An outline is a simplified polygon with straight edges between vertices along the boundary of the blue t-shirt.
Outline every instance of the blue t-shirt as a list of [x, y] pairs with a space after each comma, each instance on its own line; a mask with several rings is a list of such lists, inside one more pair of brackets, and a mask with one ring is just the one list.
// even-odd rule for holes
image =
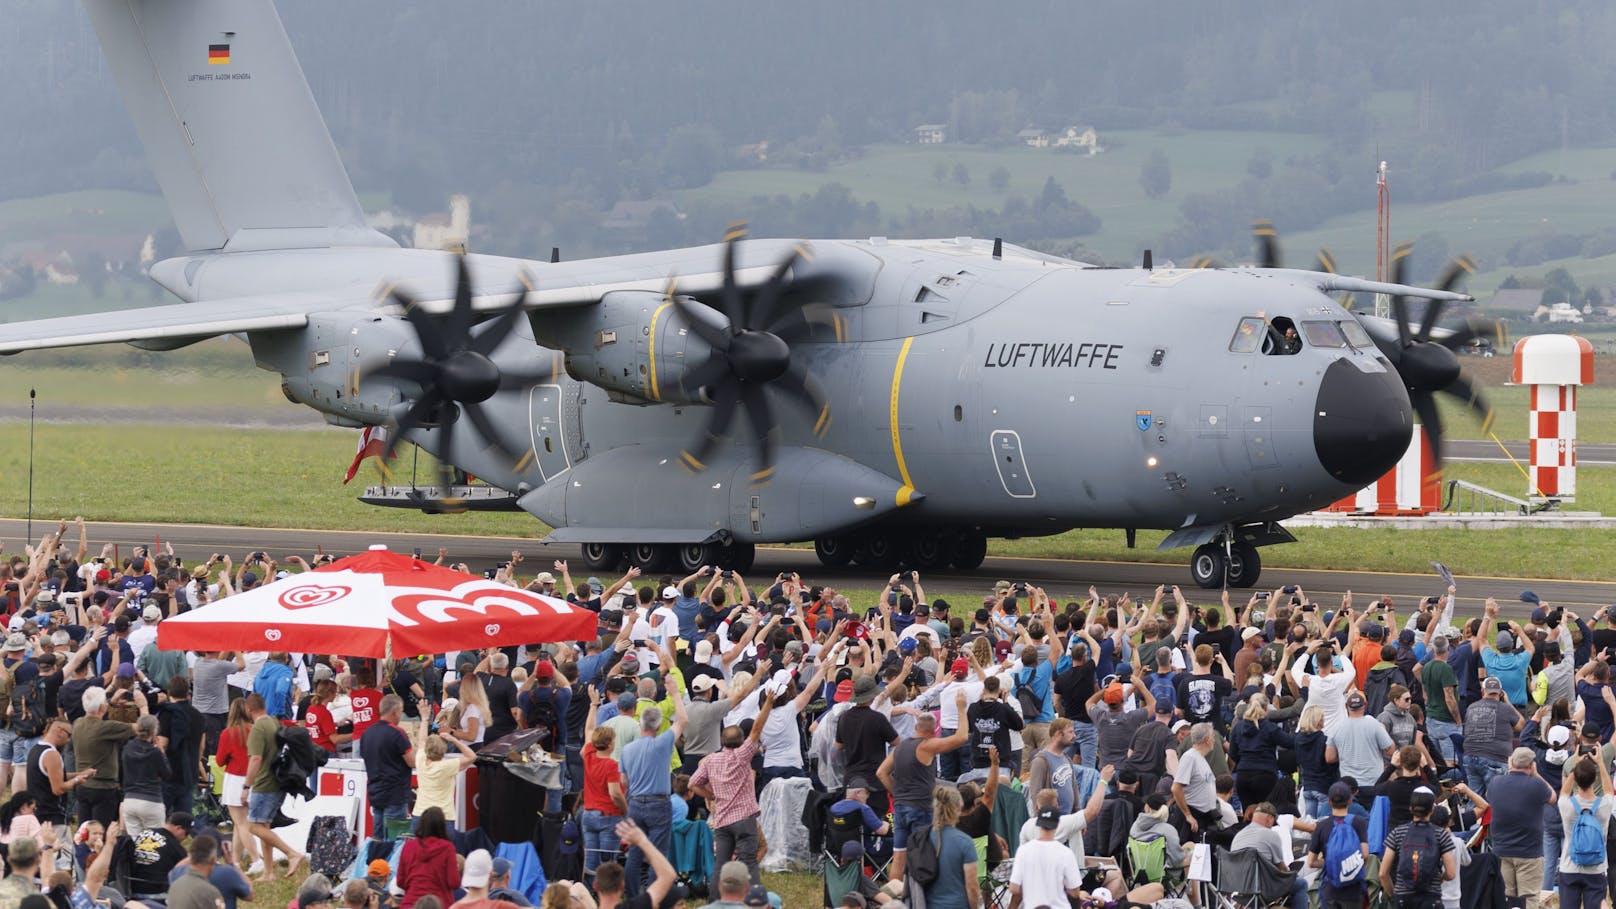
[[[224, 909], [237, 909], [237, 900], [251, 898], [252, 890], [243, 874], [236, 868], [221, 863], [215, 865], [209, 875], [208, 880], [222, 894]], [[189, 867], [178, 867], [169, 872], [168, 880], [171, 885], [189, 871]]]
[[675, 601], [672, 608], [679, 622], [679, 637], [685, 638], [694, 642], [696, 635], [696, 618], [702, 608], [703, 602], [697, 597], [686, 597], [681, 594]]
[[1503, 686], [1505, 695], [1510, 704], [1523, 707], [1527, 702], [1526, 673], [1531, 657], [1523, 651], [1505, 655], [1487, 647], [1481, 655], [1483, 665], [1489, 677], [1497, 677]]
[[674, 744], [674, 732], [671, 728], [654, 737], [640, 736], [625, 745], [619, 764], [627, 783], [626, 788], [628, 797], [671, 794], [671, 763]]
[[1470, 642], [1466, 641], [1458, 644], [1450, 650], [1448, 661], [1457, 678], [1457, 696], [1462, 700], [1467, 696], [1476, 694], [1476, 683], [1474, 662], [1475, 652]]
[[1544, 809], [1552, 793], [1548, 785], [1539, 777], [1517, 772], [1506, 772], [1495, 776], [1489, 781], [1485, 795], [1493, 813], [1489, 836], [1494, 854], [1506, 858], [1542, 858]]
[[1014, 676], [1017, 691], [1023, 688], [1028, 688], [1041, 705], [1036, 717], [1023, 717], [1026, 722], [1048, 723], [1054, 719], [1053, 701], [1050, 695], [1050, 686], [1052, 675], [1052, 667], [1047, 660], [1042, 660], [1030, 668], [1023, 666], [1017, 669]]
[[830, 812], [831, 816], [843, 816], [857, 813], [861, 814], [865, 830], [872, 833], [880, 828], [883, 822], [867, 804], [854, 799], [842, 799], [831, 806]]
[[[942, 832], [941, 845], [938, 851], [939, 874], [932, 886], [925, 891], [926, 903], [929, 909], [968, 909], [966, 883], [966, 866], [974, 866], [977, 860], [974, 842], [966, 833], [955, 827], [947, 827]], [[927, 828], [926, 836], [935, 834], [935, 828]]]

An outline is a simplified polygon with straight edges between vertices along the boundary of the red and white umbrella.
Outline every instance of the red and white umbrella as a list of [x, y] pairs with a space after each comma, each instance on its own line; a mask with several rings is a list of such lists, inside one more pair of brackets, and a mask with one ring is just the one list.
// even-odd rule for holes
[[377, 658], [594, 638], [597, 630], [597, 614], [560, 600], [383, 550], [373, 550], [236, 595], [163, 621], [157, 628], [160, 648], [175, 650], [227, 650], [326, 653]]

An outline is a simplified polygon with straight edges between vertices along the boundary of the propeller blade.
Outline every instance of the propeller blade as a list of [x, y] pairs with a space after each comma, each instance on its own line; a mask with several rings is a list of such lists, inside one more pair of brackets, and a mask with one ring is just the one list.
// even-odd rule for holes
[[1271, 221], [1263, 220], [1253, 223], [1253, 232], [1258, 248], [1258, 266], [1264, 268], [1281, 268], [1281, 257], [1277, 241], [1276, 231]]
[[1466, 407], [1476, 414], [1481, 420], [1483, 434], [1490, 432], [1495, 416], [1494, 410], [1476, 386], [1462, 374], [1441, 391], [1464, 402]]
[[395, 288], [389, 294], [403, 308], [403, 314], [413, 327], [424, 352], [429, 360], [442, 360], [447, 358], [448, 351], [444, 344], [441, 328], [433, 317], [419, 308], [416, 300], [407, 293]]
[[1337, 264], [1334, 255], [1328, 247], [1321, 247], [1316, 258], [1313, 270], [1318, 272], [1334, 274], [1337, 270]]
[[754, 485], [762, 485], [772, 480], [779, 429], [775, 424], [763, 385], [747, 383], [741, 388], [741, 399], [747, 413], [748, 421], [757, 435], [758, 469], [749, 477]]
[[513, 291], [515, 295], [513, 302], [482, 327], [480, 331], [470, 342], [468, 346], [477, 353], [488, 356], [509, 336], [517, 321], [524, 313], [529, 287], [523, 279]]
[[[1460, 256], [1447, 265], [1439, 277], [1434, 288], [1451, 292], [1460, 282], [1465, 274], [1472, 273], [1475, 268], [1474, 260], [1467, 256]], [[1425, 315], [1416, 338], [1421, 341], [1428, 341], [1432, 331], [1439, 320], [1444, 304], [1442, 300], [1431, 300], [1426, 307]]]
[[703, 388], [716, 386], [719, 381], [731, 375], [731, 368], [728, 360], [720, 354], [716, 353], [706, 361], [685, 371], [679, 381], [682, 388], [688, 393], [693, 393]]
[[[1399, 344], [1406, 347], [1411, 343], [1410, 326], [1406, 298], [1400, 294], [1393, 294], [1390, 299], [1397, 327]], [[1412, 252], [1412, 244], [1405, 241], [1398, 244], [1393, 254], [1390, 284], [1404, 284], [1407, 261]]]
[[416, 383], [424, 388], [437, 379], [441, 368], [435, 364], [420, 360], [407, 359], [393, 361], [378, 367], [363, 375], [361, 381], [366, 382], [374, 379], [387, 380], [398, 380]]
[[1418, 342], [1429, 342], [1431, 331], [1439, 320], [1441, 312], [1444, 307], [1444, 300], [1434, 299], [1427, 302], [1422, 321], [1414, 337]]
[[462, 404], [462, 410], [477, 431], [499, 454], [513, 471], [522, 471], [531, 461], [531, 454], [518, 454], [505, 445], [494, 424], [480, 404], [476, 403]]
[[404, 440], [404, 436], [409, 432], [425, 424], [428, 415], [436, 411], [442, 399], [434, 392], [430, 390], [419, 399], [418, 398], [392, 428], [387, 445], [383, 453], [383, 461], [390, 460], [394, 457], [397, 448]]
[[747, 326], [744, 299], [736, 282], [735, 265], [736, 244], [747, 235], [745, 222], [735, 222], [728, 227], [724, 240], [723, 280], [721, 298], [722, 310], [729, 320], [731, 333], [738, 332]]
[[783, 375], [776, 380], [779, 388], [794, 402], [803, 405], [816, 419], [813, 430], [817, 437], [823, 438], [831, 421], [831, 412], [827, 396], [821, 383], [808, 369], [799, 362], [794, 361]]
[[451, 343], [458, 345], [455, 349], [462, 349], [466, 344], [473, 321], [474, 314], [472, 310], [471, 283], [465, 255], [458, 255], [456, 259], [456, 269], [457, 273], [454, 302], [450, 315], [446, 333]]
[[751, 320], [745, 327], [751, 329], [761, 328], [770, 324], [777, 318], [776, 311], [782, 298], [782, 293], [787, 275], [799, 257], [806, 259], [807, 255], [806, 250], [798, 244], [779, 265], [756, 295], [752, 303]]
[[690, 331], [695, 334], [715, 351], [724, 351], [728, 349], [731, 335], [741, 327], [732, 321], [728, 332], [713, 325], [695, 312], [694, 307], [701, 304], [692, 302], [687, 298], [674, 295], [670, 282], [669, 300]]
[[698, 472], [704, 470], [706, 459], [727, 433], [736, 412], [740, 391], [738, 382], [727, 382], [717, 386], [714, 392], [711, 412], [703, 436], [698, 442], [694, 452], [682, 451], [679, 459], [687, 469]]
[[454, 483], [453, 436], [453, 425], [458, 415], [456, 405], [444, 399], [437, 408], [437, 427], [441, 437], [441, 443], [437, 454], [439, 487], [442, 502], [453, 503], [459, 502], [450, 493]]
[[1472, 318], [1467, 320], [1449, 335], [1440, 339], [1436, 342], [1451, 350], [1457, 352], [1471, 341], [1477, 338], [1490, 336], [1496, 333], [1497, 329], [1494, 322], [1478, 318]]
[[1411, 402], [1423, 426], [1432, 451], [1435, 463], [1439, 468], [1442, 463], [1442, 423], [1433, 395], [1427, 392], [1420, 391], [1410, 393]]

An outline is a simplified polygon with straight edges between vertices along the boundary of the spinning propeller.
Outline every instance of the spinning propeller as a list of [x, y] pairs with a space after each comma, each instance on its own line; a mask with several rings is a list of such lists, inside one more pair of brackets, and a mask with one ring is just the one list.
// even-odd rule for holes
[[472, 284], [464, 254], [456, 258], [457, 271], [453, 307], [447, 314], [433, 315], [421, 309], [414, 297], [394, 287], [389, 296], [401, 306], [419, 341], [422, 358], [398, 358], [365, 374], [364, 380], [378, 379], [418, 386], [421, 392], [394, 421], [384, 456], [389, 459], [409, 431], [419, 428], [443, 429], [437, 455], [440, 489], [446, 500], [453, 483], [453, 425], [463, 414], [486, 441], [519, 470], [527, 458], [514, 453], [504, 444], [482, 404], [499, 391], [524, 388], [549, 376], [549, 370], [532, 373], [503, 372], [490, 356], [510, 334], [523, 311], [530, 285], [525, 275], [513, 290], [514, 300], [479, 327], [475, 325], [478, 315], [472, 308]]
[[[1432, 338], [1447, 300], [1428, 296], [1417, 329], [1410, 320], [1410, 298], [1419, 294], [1389, 294], [1394, 317], [1391, 321], [1358, 316], [1358, 320], [1403, 381], [1412, 404], [1426, 430], [1436, 464], [1441, 464], [1443, 427], [1434, 395], [1441, 392], [1459, 399], [1481, 420], [1484, 433], [1490, 428], [1494, 413], [1474, 384], [1463, 375], [1456, 353], [1473, 339], [1497, 332], [1496, 324], [1478, 319], [1467, 319], [1458, 327]], [[1277, 235], [1271, 222], [1261, 221], [1253, 225], [1260, 268], [1281, 268]], [[1475, 271], [1475, 263], [1467, 256], [1460, 256], [1444, 268], [1432, 290], [1451, 295], [1466, 273]], [[1390, 284], [1406, 285], [1406, 265], [1413, 248], [1411, 243], [1400, 243], [1394, 252]], [[1327, 249], [1321, 249], [1313, 271], [1335, 273], [1334, 260]]]
[[693, 449], [680, 452], [681, 463], [691, 471], [705, 470], [705, 460], [728, 434], [738, 409], [743, 409], [755, 437], [757, 469], [750, 478], [759, 485], [771, 480], [781, 428], [765, 389], [772, 387], [816, 417], [812, 431], [822, 438], [831, 421], [829, 403], [822, 385], [792, 353], [791, 343], [808, 337], [814, 326], [836, 318], [826, 307], [801, 306], [785, 309], [784, 293], [789, 273], [798, 260], [807, 260], [810, 252], [800, 245], [780, 262], [763, 285], [753, 292], [743, 291], [737, 284], [735, 265], [736, 245], [746, 234], [744, 224], [734, 224], [724, 238], [722, 286], [718, 301], [727, 325], [720, 327], [713, 308], [677, 293], [677, 281], [671, 277], [664, 293], [691, 331], [711, 347], [708, 359], [687, 369], [679, 382], [688, 393], [703, 392], [712, 403], [709, 421]]

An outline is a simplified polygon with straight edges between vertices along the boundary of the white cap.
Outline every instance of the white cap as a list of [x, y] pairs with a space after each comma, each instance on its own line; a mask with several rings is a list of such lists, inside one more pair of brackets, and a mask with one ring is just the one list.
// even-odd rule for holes
[[461, 875], [461, 886], [469, 888], [483, 888], [487, 887], [492, 871], [492, 857], [486, 849], [477, 849], [467, 855]]
[[161, 611], [155, 606], [146, 606], [142, 613], [142, 618], [145, 623], [156, 623], [160, 621], [162, 616]]
[[694, 658], [697, 663], [706, 663], [711, 659], [712, 655], [713, 647], [710, 641], [703, 639], [696, 644], [694, 652]]
[[1563, 746], [1569, 742], [1571, 737], [1571, 733], [1568, 727], [1561, 725], [1557, 725], [1549, 729], [1547, 736], [1547, 742], [1552, 745]]
[[1262, 634], [1262, 630], [1255, 627], [1246, 627], [1241, 633], [1242, 641], [1249, 641], [1251, 638]]
[[664, 587], [661, 596], [662, 599], [677, 599], [680, 594], [678, 588], [671, 585]]

